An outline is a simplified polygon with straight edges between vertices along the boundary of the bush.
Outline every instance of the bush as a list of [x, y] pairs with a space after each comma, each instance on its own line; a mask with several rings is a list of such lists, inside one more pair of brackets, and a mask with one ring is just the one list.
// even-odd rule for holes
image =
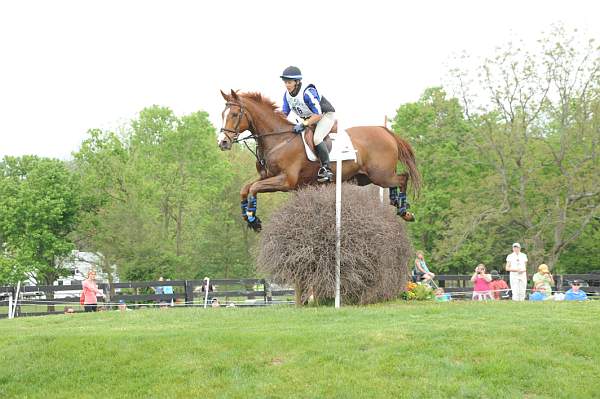
[[[301, 302], [305, 301], [312, 295], [317, 300], [332, 299], [335, 295], [335, 250], [336, 246], [335, 223], [335, 185], [308, 187], [296, 192], [282, 208], [274, 212], [262, 231], [257, 262], [259, 270], [271, 276], [275, 282], [293, 285], [301, 294]], [[408, 262], [412, 255], [412, 250], [403, 221], [395, 215], [395, 208], [385, 203], [381, 205], [377, 191], [345, 183], [343, 187], [341, 247], [341, 294], [344, 303], [366, 304], [397, 297], [402, 291], [408, 278]]]

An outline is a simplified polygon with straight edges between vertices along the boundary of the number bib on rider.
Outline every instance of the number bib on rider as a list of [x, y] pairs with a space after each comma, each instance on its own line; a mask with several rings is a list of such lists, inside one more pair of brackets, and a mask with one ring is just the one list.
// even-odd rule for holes
[[306, 104], [304, 101], [304, 90], [300, 90], [296, 96], [291, 96], [289, 92], [286, 92], [286, 96], [289, 107], [294, 112], [299, 116], [304, 119], [311, 117], [314, 114]]

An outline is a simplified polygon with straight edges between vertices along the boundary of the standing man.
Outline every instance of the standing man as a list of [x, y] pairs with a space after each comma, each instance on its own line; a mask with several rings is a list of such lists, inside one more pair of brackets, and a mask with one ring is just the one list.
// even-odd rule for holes
[[514, 243], [512, 247], [513, 252], [506, 257], [506, 271], [510, 272], [510, 285], [512, 292], [512, 299], [515, 301], [524, 301], [525, 299], [527, 282], [526, 265], [528, 261], [527, 255], [521, 252], [521, 247], [519, 243]]

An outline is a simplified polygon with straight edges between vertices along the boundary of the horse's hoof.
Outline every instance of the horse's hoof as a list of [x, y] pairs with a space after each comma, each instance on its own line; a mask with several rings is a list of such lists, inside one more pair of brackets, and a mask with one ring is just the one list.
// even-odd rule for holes
[[402, 219], [406, 221], [407, 222], [414, 222], [415, 220], [415, 219], [414, 215], [410, 212], [405, 212], [402, 216], [401, 214]]
[[257, 217], [255, 217], [253, 221], [247, 221], [248, 228], [249, 228], [256, 232], [260, 232], [262, 228], [262, 224], [260, 219]]

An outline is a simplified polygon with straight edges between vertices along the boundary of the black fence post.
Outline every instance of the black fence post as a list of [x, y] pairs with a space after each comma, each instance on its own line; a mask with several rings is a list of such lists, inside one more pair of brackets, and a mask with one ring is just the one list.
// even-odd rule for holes
[[193, 305], [193, 284], [190, 280], [185, 280], [185, 297], [186, 305]]
[[270, 286], [267, 280], [266, 279], [262, 279], [261, 281], [263, 285], [264, 301], [266, 305], [267, 302], [271, 302], [271, 293]]

